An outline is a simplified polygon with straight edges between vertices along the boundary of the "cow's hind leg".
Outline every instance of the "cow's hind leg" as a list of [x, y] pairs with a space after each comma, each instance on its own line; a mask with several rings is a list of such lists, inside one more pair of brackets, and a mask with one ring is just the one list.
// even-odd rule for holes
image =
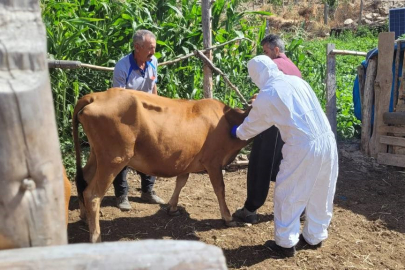
[[226, 226], [233, 227], [237, 225], [235, 221], [233, 221], [232, 217], [226, 203], [225, 198], [225, 185], [223, 179], [222, 169], [220, 168], [217, 168], [213, 169], [207, 169], [207, 171], [209, 175], [211, 183], [218, 200], [221, 214], [222, 218], [225, 222]]
[[176, 184], [175, 189], [169, 202], [168, 213], [169, 215], [174, 216], [180, 215], [180, 212], [177, 207], [179, 198], [179, 195], [182, 189], [185, 185], [188, 179], [189, 175], [188, 173], [186, 174], [185, 174], [178, 176], [176, 180]]
[[126, 164], [110, 164], [112, 163], [102, 166], [98, 166], [97, 170], [94, 177], [91, 182], [85, 190], [83, 194], [87, 217], [90, 235], [90, 241], [93, 243], [97, 242], [101, 242], [101, 234], [99, 222], [100, 214], [100, 205], [102, 200], [108, 189], [111, 185], [115, 177], [119, 172]]
[[[97, 167], [97, 163], [93, 148], [91, 150], [89, 156], [89, 158], [86, 164], [83, 169], [83, 173], [84, 179], [85, 179], [89, 180], [87, 181], [88, 183], [93, 179], [96, 172]], [[80, 195], [79, 197], [80, 219], [87, 224], [88, 222], [86, 215], [86, 209], [84, 203]]]

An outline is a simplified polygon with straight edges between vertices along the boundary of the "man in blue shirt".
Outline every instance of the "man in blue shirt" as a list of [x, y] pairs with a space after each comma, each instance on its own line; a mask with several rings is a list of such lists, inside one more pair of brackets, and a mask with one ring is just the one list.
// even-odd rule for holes
[[[137, 90], [157, 95], [157, 59], [154, 55], [156, 47], [156, 36], [151, 32], [147, 30], [137, 30], [133, 37], [133, 41], [134, 51], [124, 57], [118, 61], [114, 69], [113, 82], [113, 87], [118, 87]], [[115, 190], [115, 194], [117, 201], [117, 207], [126, 212], [132, 208], [128, 199], [128, 184], [126, 178], [129, 169], [126, 166], [116, 177], [113, 183]], [[150, 203], [162, 204], [165, 202], [154, 193], [153, 188], [156, 177], [143, 174], [142, 172], [137, 172], [141, 178], [141, 200]]]

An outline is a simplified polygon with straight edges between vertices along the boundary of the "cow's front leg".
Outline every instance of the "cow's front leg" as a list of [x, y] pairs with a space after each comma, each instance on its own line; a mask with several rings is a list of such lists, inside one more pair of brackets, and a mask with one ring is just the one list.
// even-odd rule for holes
[[223, 179], [222, 169], [219, 167], [220, 168], [211, 169], [207, 169], [213, 188], [218, 200], [221, 214], [222, 218], [225, 222], [226, 226], [233, 227], [237, 225], [235, 221], [233, 221], [232, 217], [226, 203], [225, 198], [225, 185]]
[[180, 214], [180, 212], [177, 207], [179, 198], [179, 195], [182, 189], [185, 185], [188, 179], [189, 175], [188, 173], [186, 174], [185, 174], [178, 176], [176, 180], [176, 184], [175, 189], [169, 202], [168, 214], [172, 216], [176, 216]]

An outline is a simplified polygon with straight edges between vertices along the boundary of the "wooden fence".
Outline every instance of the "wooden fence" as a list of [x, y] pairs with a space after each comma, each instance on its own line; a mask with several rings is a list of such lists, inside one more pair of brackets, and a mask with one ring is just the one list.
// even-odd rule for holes
[[[405, 62], [402, 63], [402, 74], [399, 74], [399, 69], [400, 59], [404, 57], [404, 52], [400, 50], [405, 46], [405, 40], [394, 40], [394, 32], [382, 33], [379, 35], [378, 50], [378, 56], [369, 59], [367, 70], [365, 74], [362, 68], [358, 69], [359, 77], [365, 77], [364, 83], [360, 84], [360, 88], [362, 109], [362, 121], [361, 148], [364, 154], [377, 158], [377, 162], [381, 164], [403, 167], [405, 167], [405, 106], [404, 102], [405, 96], [405, 70], [404, 68]], [[393, 111], [389, 112], [390, 102], [392, 102]], [[395, 66], [394, 73], [392, 67], [395, 62]], [[395, 43], [397, 49], [395, 53], [394, 48]]]
[[[361, 139], [361, 148], [364, 154], [377, 158], [377, 162], [382, 164], [405, 167], [405, 123], [405, 62], [403, 63], [402, 76], [398, 69], [401, 57], [403, 59], [404, 52], [400, 50], [405, 46], [405, 40], [399, 40], [395, 41], [393, 32], [389, 33], [380, 33], [378, 40], [378, 55], [368, 59], [367, 71], [360, 65], [357, 69], [359, 80], [362, 122]], [[349, 55], [366, 56], [367, 54], [363, 52], [341, 51], [335, 50], [334, 44], [327, 44], [327, 71], [326, 82], [327, 102], [326, 109], [328, 118], [336, 135], [336, 81], [335, 66], [336, 62], [335, 55], [340, 54]], [[389, 112], [392, 86], [394, 87], [393, 96], [393, 112]], [[394, 45], [397, 44], [397, 48], [394, 61]], [[395, 69], [393, 74], [392, 67], [395, 60]]]

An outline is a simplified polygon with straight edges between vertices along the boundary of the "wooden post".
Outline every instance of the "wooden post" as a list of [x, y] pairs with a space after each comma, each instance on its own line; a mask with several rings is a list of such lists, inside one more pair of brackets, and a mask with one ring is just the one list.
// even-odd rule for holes
[[[398, 91], [397, 103], [396, 106], [395, 111], [400, 112], [404, 112], [405, 110], [405, 106], [404, 102], [405, 96], [405, 52], [403, 52], [404, 54], [402, 66], [402, 71], [401, 82]], [[401, 45], [401, 43], [398, 44]]]
[[395, 60], [394, 81], [393, 80], [394, 88], [393, 107], [395, 108], [397, 104], [398, 99], [398, 95], [399, 96], [397, 91], [399, 79], [399, 60], [401, 52], [401, 43], [399, 40], [397, 43], [397, 48]]
[[376, 75], [376, 70], [377, 65], [376, 63], [376, 59], [371, 59], [368, 61], [368, 65], [366, 73], [366, 77], [364, 85], [364, 94], [362, 102], [362, 119], [361, 140], [361, 144], [362, 150], [364, 154], [369, 155], [369, 143], [371, 135], [371, 119], [373, 102], [374, 94], [374, 83]]
[[0, 77], [0, 218], [0, 249], [67, 244], [67, 239], [64, 206], [62, 165], [47, 63], [46, 34], [38, 1], [13, 0], [0, 3], [0, 15], [2, 23], [0, 34], [0, 69], [3, 73]]
[[53, 247], [29, 248], [14, 250], [6, 250], [0, 252], [0, 269], [48, 269], [69, 270], [90, 269], [139, 270], [144, 269], [155, 270], [184, 269], [203, 270], [214, 269], [223, 270], [227, 269], [225, 258], [221, 249], [218, 247], [197, 241], [173, 240], [141, 240], [143, 241], [119, 242], [113, 242], [93, 244], [76, 244]]
[[364, 84], [365, 80], [364, 75], [365, 77], [364, 68], [362, 65], [359, 65], [357, 68], [358, 77], [359, 87], [359, 94], [361, 103], [361, 107], [363, 107], [364, 91]]
[[325, 1], [324, 6], [324, 24], [327, 25], [328, 23], [328, 16], [329, 10], [329, 6]]
[[360, 1], [360, 5], [359, 16], [358, 25], [361, 25], [362, 21], [363, 4], [363, 0]]
[[383, 116], [384, 113], [389, 111], [389, 105], [391, 93], [392, 81], [392, 69], [394, 48], [395, 34], [394, 32], [379, 33], [378, 50], [378, 60], [377, 75], [375, 83], [375, 101], [374, 120], [373, 133], [370, 142], [370, 156], [377, 157], [378, 153], [387, 153], [387, 146], [380, 143], [380, 137], [387, 134], [383, 131], [382, 127], [384, 127]]
[[336, 69], [335, 71], [336, 64], [336, 60], [335, 55], [330, 52], [335, 48], [335, 44], [327, 44], [326, 52], [327, 58], [327, 62], [326, 91], [326, 113], [332, 129], [337, 139], [337, 124], [336, 115], [337, 111], [336, 106]]
[[[203, 39], [203, 43], [204, 49], [211, 47], [212, 43], [211, 22], [211, 0], [202, 0], [202, 17]], [[208, 65], [204, 63], [203, 68], [204, 76], [203, 80], [204, 98], [212, 98], [212, 72]], [[212, 51], [207, 51], [205, 54], [208, 59], [212, 62]]]

